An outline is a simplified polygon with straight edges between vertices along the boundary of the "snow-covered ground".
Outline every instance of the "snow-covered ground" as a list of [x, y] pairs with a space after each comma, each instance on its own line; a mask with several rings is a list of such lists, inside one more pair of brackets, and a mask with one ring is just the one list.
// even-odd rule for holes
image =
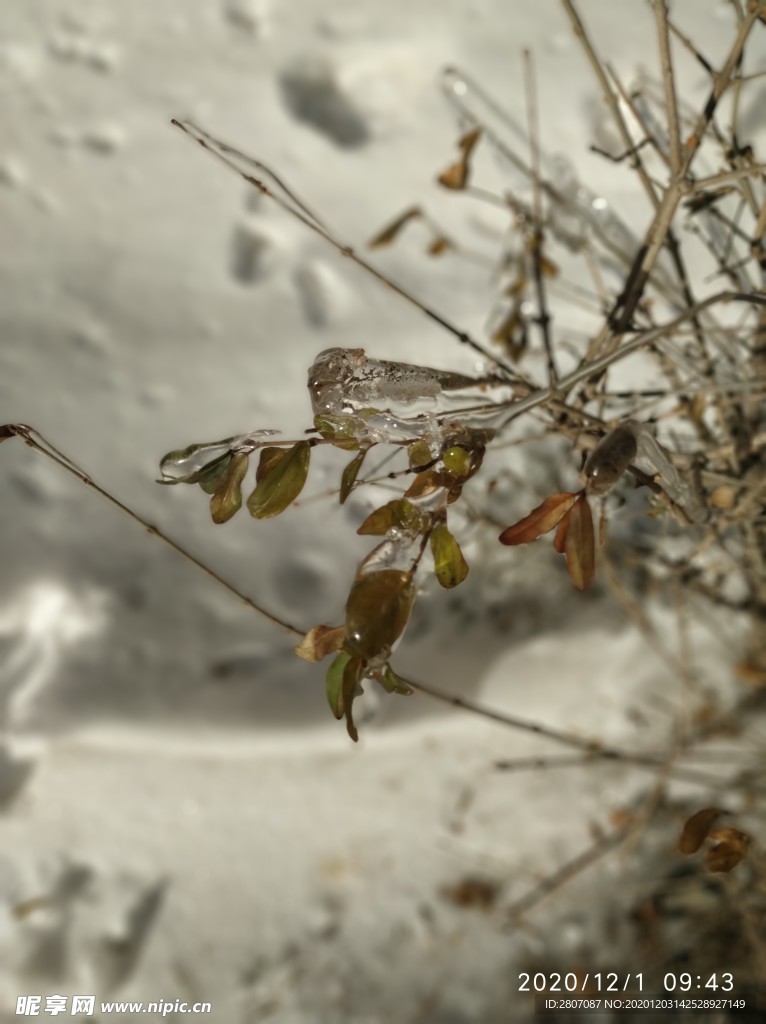
[[[509, 926], [506, 909], [611, 824], [651, 777], [614, 765], [509, 774], [493, 769], [495, 760], [554, 751], [549, 742], [444, 708], [419, 696], [386, 700], [355, 748], [327, 711], [321, 668], [295, 659], [290, 640], [58, 468], [14, 440], [1, 446], [0, 680], [5, 737], [0, 768], [0, 1020], [11, 1019], [18, 995], [95, 994], [98, 999], [209, 1000], [214, 1021], [286, 1024], [518, 1020], [532, 1004], [517, 992], [518, 973], [531, 961], [596, 969], [609, 963], [604, 914], [641, 886], [634, 859], [610, 860], [519, 925]], [[265, 426], [293, 436], [311, 423], [305, 374], [317, 351], [330, 346], [364, 347], [372, 355], [473, 371], [476, 360], [433, 324], [335, 254], [171, 128], [170, 117], [188, 117], [271, 165], [346, 239], [360, 246], [404, 207], [423, 202], [472, 243], [491, 251], [498, 238], [493, 217], [437, 190], [433, 176], [452, 159], [458, 127], [437, 86], [444, 65], [471, 71], [523, 124], [522, 49], [535, 52], [544, 150], [566, 152], [585, 180], [643, 229], [649, 212], [634, 195], [632, 177], [586, 151], [606, 130], [597, 87], [558, 2], [329, 0], [157, 0], [2, 0], [0, 19], [0, 420], [31, 423], [105, 487], [268, 607], [302, 626], [338, 621], [355, 563], [368, 546], [352, 532], [365, 506], [311, 501], [275, 520], [212, 526], [199, 491], [155, 486], [159, 457], [169, 449]], [[399, 664], [420, 678], [526, 719], [633, 747], [658, 746], [667, 732], [676, 681], [600, 590], [578, 601], [546, 551], [515, 564], [504, 618], [485, 621], [482, 608], [497, 605], [496, 550], [476, 541], [478, 565], [463, 605], [431, 594]], [[480, 336], [494, 292], [486, 271], [448, 259], [428, 261], [416, 239], [381, 255], [379, 263], [422, 299]], [[656, 59], [655, 31], [648, 4], [586, 0], [580, 5], [598, 46], [626, 79]], [[673, 11], [693, 13], [695, 39], [715, 63], [729, 42], [729, 5], [678, 0]], [[453, 887], [476, 876], [497, 884], [489, 913], [462, 905]], [[325, 452], [310, 485], [317, 493], [337, 482], [339, 459]], [[721, 661], [702, 632], [695, 639], [698, 661], [717, 686]], [[151, 1015], [126, 1012], [99, 1019], [139, 1020]]]

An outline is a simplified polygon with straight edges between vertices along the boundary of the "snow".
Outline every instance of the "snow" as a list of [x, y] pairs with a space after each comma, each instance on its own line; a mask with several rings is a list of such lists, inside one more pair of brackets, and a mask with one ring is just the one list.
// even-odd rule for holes
[[[53, 465], [13, 439], [0, 447], [3, 501], [0, 675], [4, 737], [0, 751], [0, 1019], [9, 1020], [22, 993], [95, 993], [98, 998], [210, 1000], [212, 1021], [287, 1024], [522, 1020], [531, 1003], [517, 994], [517, 974], [533, 957], [571, 964], [604, 959], [604, 915], [636, 884], [634, 860], [610, 860], [513, 928], [500, 910], [581, 849], [652, 780], [634, 768], [612, 765], [505, 774], [494, 761], [557, 750], [547, 742], [414, 697], [381, 699], [356, 748], [327, 711], [321, 670], [294, 657], [293, 642]], [[648, 212], [634, 200], [631, 177], [586, 152], [604, 118], [594, 81], [557, 2], [332, 0], [107, 3], [87, 0], [5, 0], [0, 8], [0, 336], [1, 420], [31, 423], [102, 485], [269, 608], [302, 626], [339, 621], [354, 567], [369, 547], [352, 533], [365, 503], [308, 502], [274, 521], [212, 525], [198, 491], [156, 487], [159, 458], [170, 449], [264, 427], [295, 436], [311, 422], [306, 371], [322, 348], [364, 348], [369, 356], [476, 373], [477, 358], [261, 198], [168, 125], [171, 117], [188, 117], [279, 171], [315, 211], [359, 248], [394, 215], [421, 202], [481, 247], [497, 222], [435, 189], [434, 176], [453, 157], [457, 126], [437, 88], [439, 70], [449, 64], [467, 68], [524, 123], [521, 50], [535, 52], [545, 150], [565, 152], [585, 179], [642, 228]], [[602, 593], [577, 602], [546, 551], [496, 572], [497, 549], [476, 538], [477, 565], [463, 595], [428, 594], [416, 608], [411, 644], [400, 651], [402, 671], [521, 718], [636, 749], [660, 747], [669, 732], [674, 677]], [[482, 269], [426, 259], [416, 242], [405, 242], [377, 260], [413, 293], [479, 335], [492, 303], [492, 283]], [[656, 51], [649, 7], [590, 0], [581, 7], [600, 49], [627, 78]], [[676, 2], [713, 62], [725, 45], [720, 3]], [[496, 881], [503, 893], [491, 913], [458, 907], [444, 889], [477, 874]], [[702, 630], [695, 648], [703, 684], [718, 685], [722, 657]], [[336, 485], [341, 456], [324, 450], [311, 479], [316, 491]]]

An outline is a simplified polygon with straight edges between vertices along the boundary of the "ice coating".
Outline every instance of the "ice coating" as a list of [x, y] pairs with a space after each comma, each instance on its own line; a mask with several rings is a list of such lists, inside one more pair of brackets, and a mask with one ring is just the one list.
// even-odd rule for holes
[[183, 449], [167, 453], [160, 462], [161, 482], [169, 484], [187, 482], [194, 482], [197, 476], [215, 463], [236, 452], [254, 450], [262, 443], [264, 438], [275, 435], [278, 431], [265, 429], [231, 437], [215, 442], [192, 444]]
[[616, 484], [636, 457], [638, 447], [636, 433], [631, 424], [621, 424], [602, 439], [586, 461], [583, 471], [589, 491], [594, 496], [606, 495]]
[[309, 372], [309, 387], [314, 413], [338, 415], [354, 407], [358, 408], [381, 401], [396, 402], [410, 405], [422, 399], [434, 399], [444, 391], [475, 387], [484, 382], [461, 374], [407, 363], [367, 358], [363, 349], [329, 348], [318, 354]]
[[[308, 384], [314, 415], [344, 420], [358, 439], [375, 442], [398, 441], [421, 437], [434, 439], [442, 434], [441, 417], [454, 409], [455, 418], [468, 425], [469, 418], [484, 427], [495, 411], [486, 391], [488, 386], [501, 387], [507, 394], [508, 386], [495, 378], [475, 378], [451, 371], [407, 363], [368, 358], [363, 349], [330, 348], [319, 353], [309, 371]], [[461, 417], [460, 403], [473, 408]]]
[[605, 495], [612, 489], [631, 465], [658, 479], [661, 486], [671, 500], [681, 507], [691, 522], [700, 523], [706, 519], [707, 511], [692, 487], [683, 478], [665, 450], [647, 426], [636, 421], [628, 420], [618, 426], [603, 438], [586, 461], [583, 471], [589, 492], [595, 496]]

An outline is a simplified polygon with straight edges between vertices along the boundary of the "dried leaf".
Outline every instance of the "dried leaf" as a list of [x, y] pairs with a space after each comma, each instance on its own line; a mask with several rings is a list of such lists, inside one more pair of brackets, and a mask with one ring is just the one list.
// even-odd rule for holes
[[417, 474], [405, 493], [405, 497], [422, 497], [432, 493], [440, 487], [445, 486], [445, 478], [443, 473], [432, 468]]
[[730, 827], [722, 827], [713, 831], [708, 838], [715, 844], [707, 849], [705, 856], [707, 868], [712, 872], [729, 872], [741, 862], [745, 856], [750, 842], [750, 836], [740, 830]]
[[359, 450], [352, 460], [347, 464], [342, 473], [340, 491], [340, 504], [344, 504], [353, 488], [360, 470], [369, 448], [366, 447]]
[[405, 498], [392, 500], [371, 513], [357, 529], [359, 535], [383, 536], [390, 530], [394, 528], [408, 532], [420, 532], [424, 530], [428, 520], [418, 508]]
[[491, 340], [495, 343], [503, 346], [509, 357], [515, 362], [524, 354], [528, 345], [528, 335], [527, 322], [521, 312], [520, 304], [516, 303], [503, 317], [491, 333]]
[[454, 245], [450, 239], [442, 235], [437, 235], [430, 243], [427, 250], [428, 255], [436, 257], [441, 255], [447, 251], [454, 248]]
[[393, 242], [401, 231], [409, 222], [422, 216], [422, 211], [420, 207], [415, 206], [408, 209], [399, 217], [393, 222], [385, 228], [368, 243], [368, 248], [373, 249], [388, 246]]
[[435, 572], [438, 581], [442, 587], [450, 589], [462, 583], [468, 574], [469, 568], [467, 564], [457, 541], [444, 523], [439, 523], [433, 529], [430, 536], [430, 544], [434, 560]]
[[555, 533], [553, 546], [555, 551], [560, 554], [565, 554], [566, 538], [569, 526], [569, 514], [568, 512], [560, 522]]
[[501, 884], [491, 879], [473, 876], [467, 876], [452, 886], [444, 886], [440, 891], [442, 896], [459, 907], [465, 909], [477, 909], [486, 912], [490, 911], [496, 902], [501, 890]]
[[449, 167], [437, 177], [437, 181], [444, 187], [454, 190], [463, 190], [467, 185], [470, 173], [470, 156], [481, 134], [481, 128], [475, 128], [467, 133], [459, 140], [458, 145], [462, 152], [461, 158]]
[[[261, 519], [276, 516], [286, 509], [300, 494], [306, 481], [310, 460], [311, 447], [308, 441], [299, 441], [296, 445], [286, 451], [280, 451], [280, 457], [269, 456], [267, 465], [263, 470], [254, 490], [247, 502], [248, 509], [255, 518]], [[264, 454], [273, 450], [266, 447], [263, 451], [259, 472], [264, 464]]]
[[685, 855], [693, 854], [699, 850], [707, 836], [714, 822], [721, 812], [716, 807], [709, 807], [701, 810], [692, 815], [684, 824], [678, 844], [679, 852]]
[[294, 649], [296, 654], [304, 660], [313, 663], [323, 660], [327, 655], [337, 652], [342, 648], [345, 636], [345, 630], [343, 626], [335, 627], [324, 625], [318, 625], [309, 630], [298, 645]]
[[0, 442], [10, 438], [16, 436], [17, 432], [14, 424], [7, 424], [5, 425], [0, 425]]
[[411, 573], [395, 569], [387, 569], [359, 575], [356, 579], [350, 591], [346, 606], [346, 643], [348, 649], [366, 661], [388, 657], [391, 648], [405, 629], [415, 599], [415, 587]]
[[242, 503], [241, 485], [248, 468], [249, 460], [249, 454], [245, 452], [240, 452], [233, 455], [226, 469], [218, 478], [216, 486], [210, 502], [211, 517], [214, 523], [221, 524], [231, 519], [241, 507]]
[[499, 539], [501, 543], [508, 545], [515, 545], [532, 542], [558, 525], [563, 518], [573, 507], [578, 497], [578, 493], [561, 492], [549, 496], [544, 501], [525, 517], [507, 528], [500, 535]]
[[595, 542], [592, 515], [590, 506], [585, 495], [581, 494], [569, 514], [564, 546], [568, 572], [573, 584], [580, 590], [584, 590], [592, 583], [595, 573]]

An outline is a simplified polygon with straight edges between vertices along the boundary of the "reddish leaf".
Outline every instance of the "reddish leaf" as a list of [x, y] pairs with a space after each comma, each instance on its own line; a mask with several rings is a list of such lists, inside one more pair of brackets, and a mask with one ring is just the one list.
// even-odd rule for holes
[[569, 517], [570, 513], [567, 513], [558, 525], [554, 538], [554, 548], [557, 553], [561, 554], [565, 554], [566, 539], [569, 526]]
[[564, 544], [568, 572], [573, 583], [579, 590], [584, 590], [592, 583], [595, 573], [595, 544], [593, 523], [591, 511], [588, 501], [583, 492], [570, 511]]
[[692, 815], [685, 823], [682, 830], [678, 845], [679, 852], [685, 855], [693, 854], [699, 850], [707, 836], [713, 823], [720, 813], [718, 809], [713, 807], [709, 807], [701, 810]]
[[507, 545], [517, 545], [531, 542], [555, 528], [573, 507], [579, 495], [576, 493], [562, 492], [551, 495], [524, 518], [504, 530], [499, 537], [500, 542]]

